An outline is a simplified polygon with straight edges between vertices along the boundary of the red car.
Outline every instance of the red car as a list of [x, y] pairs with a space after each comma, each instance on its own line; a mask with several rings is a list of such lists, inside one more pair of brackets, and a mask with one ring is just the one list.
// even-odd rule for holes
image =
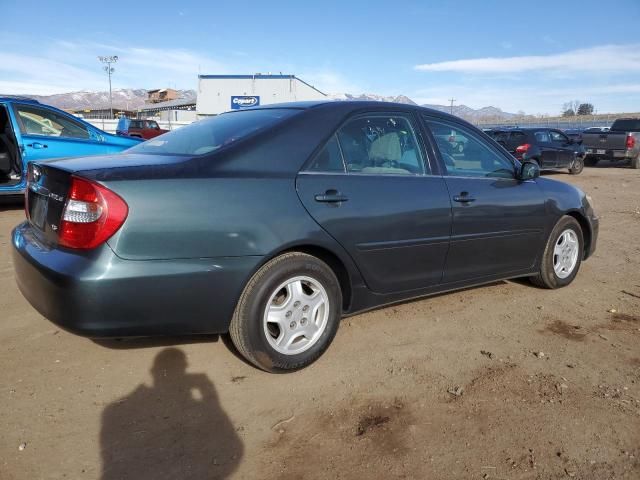
[[152, 120], [131, 120], [129, 125], [127, 134], [131, 137], [137, 137], [145, 139], [145, 140], [153, 138], [169, 131], [170, 130], [161, 129], [156, 121]]

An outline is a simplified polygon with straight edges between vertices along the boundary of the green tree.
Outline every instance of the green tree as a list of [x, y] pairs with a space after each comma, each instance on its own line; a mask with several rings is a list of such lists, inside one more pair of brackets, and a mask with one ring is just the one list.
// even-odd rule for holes
[[573, 109], [569, 108], [565, 110], [564, 110], [562, 114], [563, 117], [568, 117], [575, 116], [575, 113]]
[[577, 111], [577, 115], [592, 115], [594, 111], [594, 107], [593, 104], [587, 103], [581, 103], [579, 106]]

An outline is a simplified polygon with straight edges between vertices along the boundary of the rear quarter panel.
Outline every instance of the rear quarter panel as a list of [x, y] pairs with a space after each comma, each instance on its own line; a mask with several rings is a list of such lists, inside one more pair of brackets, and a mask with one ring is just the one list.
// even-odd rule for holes
[[206, 178], [146, 180], [110, 183], [109, 187], [125, 199], [129, 206], [129, 214], [125, 223], [116, 236], [108, 241], [120, 258], [139, 260], [258, 255], [267, 255], [279, 246], [314, 235], [318, 227], [309, 217], [297, 198], [294, 179], [285, 177], [266, 178]]

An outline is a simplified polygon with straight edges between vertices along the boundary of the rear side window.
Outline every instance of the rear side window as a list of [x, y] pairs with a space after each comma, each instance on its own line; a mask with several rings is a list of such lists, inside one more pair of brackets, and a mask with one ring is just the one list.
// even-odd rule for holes
[[308, 171], [325, 172], [335, 172], [344, 173], [345, 169], [342, 156], [338, 142], [335, 133], [316, 156], [307, 169]]
[[[434, 137], [447, 171], [448, 175], [456, 176], [514, 178], [514, 165], [492, 148], [488, 142], [465, 127], [443, 120], [435, 120], [425, 117], [426, 122]], [[460, 149], [459, 142], [461, 138], [465, 139], [464, 145]]]
[[174, 155], [201, 155], [213, 152], [224, 146], [230, 145], [248, 136], [276, 125], [301, 111], [296, 109], [260, 109], [256, 110], [247, 110], [222, 114], [208, 119], [199, 121], [149, 140], [127, 150], [128, 153], [140, 153]]

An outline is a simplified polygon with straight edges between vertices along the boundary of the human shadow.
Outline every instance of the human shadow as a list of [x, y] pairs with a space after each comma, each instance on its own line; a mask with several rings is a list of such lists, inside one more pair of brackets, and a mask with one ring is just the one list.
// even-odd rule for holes
[[142, 384], [126, 396], [108, 405], [103, 412], [100, 439], [102, 462], [101, 480], [146, 479], [225, 479], [239, 466], [243, 451], [243, 444], [230, 420], [221, 407], [213, 384], [205, 374], [186, 373], [187, 363], [185, 354], [178, 348], [166, 348], [157, 355], [151, 370], [154, 383], [150, 386]]

